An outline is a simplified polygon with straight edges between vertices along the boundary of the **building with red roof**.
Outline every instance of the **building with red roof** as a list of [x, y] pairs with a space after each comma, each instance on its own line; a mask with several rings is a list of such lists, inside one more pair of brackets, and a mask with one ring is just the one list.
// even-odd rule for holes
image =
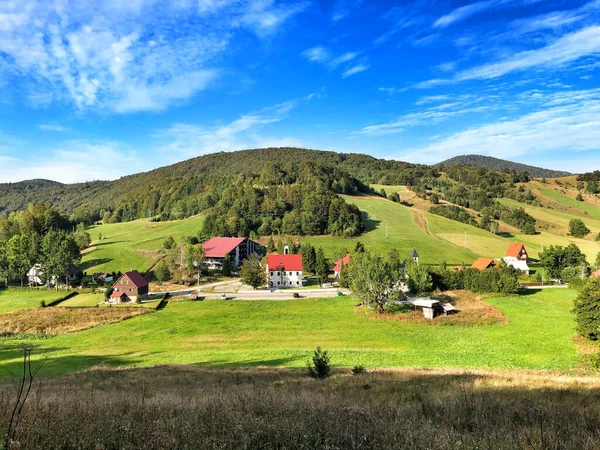
[[512, 267], [516, 270], [524, 273], [529, 275], [530, 270], [527, 264], [528, 256], [526, 248], [523, 244], [515, 243], [511, 243], [505, 255], [502, 259], [508, 266]]
[[263, 253], [263, 247], [259, 244], [247, 238], [225, 237], [215, 237], [202, 244], [204, 252], [204, 262], [209, 269], [214, 270], [220, 270], [223, 266], [223, 262], [227, 256], [233, 268], [238, 268], [241, 264], [243, 260], [253, 254], [259, 258]]
[[141, 274], [136, 270], [132, 270], [125, 273], [112, 285], [113, 292], [109, 300], [112, 303], [118, 303], [122, 302], [135, 301], [144, 297], [148, 294], [149, 284]]
[[493, 259], [489, 258], [480, 258], [475, 261], [471, 267], [480, 271], [492, 268], [498, 269], [502, 269], [501, 268], [498, 262]]
[[342, 268], [343, 267], [348, 265], [350, 261], [351, 256], [352, 255], [348, 254], [347, 255], [340, 259], [334, 262], [334, 269], [333, 267], [334, 274], [334, 278], [335, 280], [339, 280], [341, 274]]
[[594, 272], [590, 275], [590, 278], [600, 278], [600, 269]]
[[272, 254], [267, 256], [267, 265], [266, 269], [269, 287], [302, 287], [303, 269], [302, 255], [296, 254]]

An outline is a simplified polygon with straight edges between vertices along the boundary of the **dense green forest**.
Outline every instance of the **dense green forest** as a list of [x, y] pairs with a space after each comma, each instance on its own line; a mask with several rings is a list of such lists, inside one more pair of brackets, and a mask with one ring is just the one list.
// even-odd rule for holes
[[[164, 221], [184, 218], [201, 213], [206, 215], [203, 233], [206, 237], [215, 235], [286, 234], [331, 234], [343, 236], [356, 236], [364, 230], [358, 209], [348, 204], [336, 194], [377, 194], [370, 189], [369, 184], [406, 185], [423, 198], [435, 193], [436, 197], [456, 205], [462, 209], [436, 208], [433, 212], [493, 231], [497, 229], [497, 220], [503, 220], [528, 232], [535, 232], [535, 220], [523, 211], [502, 206], [496, 199], [506, 197], [534, 205], [537, 200], [525, 186], [531, 177], [527, 172], [511, 170], [500, 171], [465, 165], [444, 168], [385, 160], [359, 154], [349, 154], [293, 148], [269, 148], [210, 154], [148, 172], [127, 176], [115, 181], [94, 181], [68, 185], [45, 180], [35, 180], [0, 185], [0, 213], [25, 210], [29, 203], [42, 203], [54, 206], [58, 212], [68, 216], [71, 222], [90, 224], [101, 219], [107, 223], [128, 221], [143, 218]], [[481, 221], [469, 216], [468, 208], [483, 215]]]
[[458, 165], [470, 165], [490, 169], [497, 171], [518, 172], [527, 172], [531, 177], [538, 178], [557, 178], [571, 175], [569, 172], [552, 170], [528, 165], [482, 155], [461, 155], [446, 160], [437, 164], [438, 167], [450, 167]]

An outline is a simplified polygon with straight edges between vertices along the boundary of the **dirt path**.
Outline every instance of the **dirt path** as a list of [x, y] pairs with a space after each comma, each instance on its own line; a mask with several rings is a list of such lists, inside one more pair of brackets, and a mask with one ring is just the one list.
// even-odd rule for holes
[[414, 220], [415, 224], [427, 234], [432, 236], [432, 234], [429, 230], [429, 225], [424, 213], [421, 209], [411, 208], [412, 213], [413, 211]]

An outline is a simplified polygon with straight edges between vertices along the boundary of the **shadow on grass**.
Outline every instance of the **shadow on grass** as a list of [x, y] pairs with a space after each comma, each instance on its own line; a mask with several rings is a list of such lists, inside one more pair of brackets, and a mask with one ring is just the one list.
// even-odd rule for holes
[[114, 259], [110, 258], [100, 258], [96, 259], [92, 259], [84, 262], [80, 264], [79, 269], [81, 271], [85, 271], [92, 267], [93, 267], [111, 262]]
[[103, 242], [105, 241], [95, 244], [92, 244], [92, 247], [99, 247], [108, 245], [117, 244], [124, 242], [126, 241], [109, 241]]
[[379, 228], [381, 221], [370, 218], [368, 213], [363, 211], [361, 214], [362, 221], [366, 228], [367, 232], [373, 231]]

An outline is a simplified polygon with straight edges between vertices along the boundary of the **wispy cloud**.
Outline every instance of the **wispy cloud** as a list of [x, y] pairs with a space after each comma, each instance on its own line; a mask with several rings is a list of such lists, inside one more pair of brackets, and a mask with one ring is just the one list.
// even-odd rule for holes
[[352, 11], [364, 2], [361, 0], [337, 0], [333, 6], [333, 10], [331, 16], [331, 20], [335, 23], [340, 21], [348, 16]]
[[72, 132], [73, 131], [71, 128], [63, 126], [57, 123], [48, 123], [46, 124], [38, 124], [38, 129], [42, 130], [43, 131], [50, 131], [62, 133], [68, 132]]
[[[359, 56], [359, 52], [345, 52], [335, 57], [330, 50], [323, 46], [316, 46], [301, 53], [303, 57], [312, 62], [320, 64], [331, 70], [335, 69], [339, 66], [354, 60]], [[360, 71], [365, 70], [369, 66], [362, 65], [355, 65], [355, 67], [364, 67], [364, 68], [353, 73], [357, 73]], [[344, 79], [347, 75], [345, 73], [354, 68], [348, 67], [343, 74]]]
[[542, 94], [538, 92], [536, 98], [530, 97], [528, 104], [535, 101], [538, 106], [536, 111], [514, 118], [506, 119], [466, 129], [438, 139], [433, 143], [420, 147], [411, 149], [402, 154], [402, 158], [425, 163], [435, 163], [455, 155], [476, 153], [505, 158], [512, 158], [527, 155], [540, 157], [544, 152], [558, 151], [564, 155], [570, 155], [572, 170], [581, 171], [581, 167], [575, 168], [577, 161], [570, 152], [596, 151], [600, 146], [600, 89], [595, 90], [562, 92], [557, 94]]
[[33, 0], [25, 2], [7, 1], [0, 3], [0, 63], [0, 74], [20, 80], [20, 85], [35, 104], [44, 105], [56, 101], [70, 101], [79, 109], [100, 108], [123, 113], [161, 110], [188, 98], [209, 87], [221, 71], [219, 61], [236, 30], [248, 30], [259, 36], [271, 35], [292, 16], [305, 9], [308, 3], [277, 3], [273, 0], [223, 0], [192, 2], [170, 2], [163, 0], [111, 1], [95, 3], [78, 0], [71, 2]]
[[369, 69], [369, 66], [364, 64], [360, 64], [349, 68], [343, 72], [342, 77], [345, 78], [360, 73]]
[[465, 95], [454, 98], [440, 95], [422, 99], [415, 104], [419, 106], [430, 104], [436, 102], [442, 102], [436, 105], [424, 107], [420, 110], [401, 115], [393, 121], [364, 127], [357, 133], [366, 135], [377, 136], [400, 133], [412, 128], [420, 126], [432, 126], [440, 123], [450, 118], [471, 113], [481, 113], [497, 108], [491, 105], [482, 105], [483, 98]]
[[290, 142], [291, 138], [264, 137], [258, 134], [258, 130], [268, 125], [284, 120], [297, 104], [297, 100], [293, 100], [242, 115], [237, 119], [227, 124], [218, 126], [205, 126], [193, 124], [181, 123], [176, 124], [165, 130], [161, 130], [154, 134], [154, 138], [162, 142], [160, 150], [168, 152], [175, 152], [182, 157], [190, 157], [212, 152], [237, 150], [251, 147], [255, 145], [267, 142], [283, 141]]
[[[17, 156], [11, 157], [0, 157], [3, 169], [0, 173], [0, 182], [14, 182], [29, 179], [48, 179], [65, 183], [71, 183], [98, 180], [109, 180], [116, 179], [128, 174], [123, 168], [130, 167], [135, 167], [138, 171], [150, 169], [152, 162], [141, 158], [127, 145], [117, 142], [102, 142], [66, 141], [57, 147], [44, 149], [35, 159]], [[105, 164], [106, 161], [120, 161], [121, 164]]]
[[436, 28], [441, 28], [446, 27], [454, 23], [462, 21], [497, 4], [498, 0], [484, 0], [457, 8], [448, 14], [440, 17], [434, 22], [433, 27]]
[[519, 72], [531, 69], [557, 69], [562, 68], [575, 61], [588, 56], [597, 56], [600, 52], [600, 26], [593, 25], [565, 35], [538, 49], [517, 52], [498, 61], [480, 65], [458, 72], [453, 78], [428, 80], [415, 84], [416, 88], [428, 88], [436, 86], [471, 80], [484, 80], [498, 78], [514, 72]]

